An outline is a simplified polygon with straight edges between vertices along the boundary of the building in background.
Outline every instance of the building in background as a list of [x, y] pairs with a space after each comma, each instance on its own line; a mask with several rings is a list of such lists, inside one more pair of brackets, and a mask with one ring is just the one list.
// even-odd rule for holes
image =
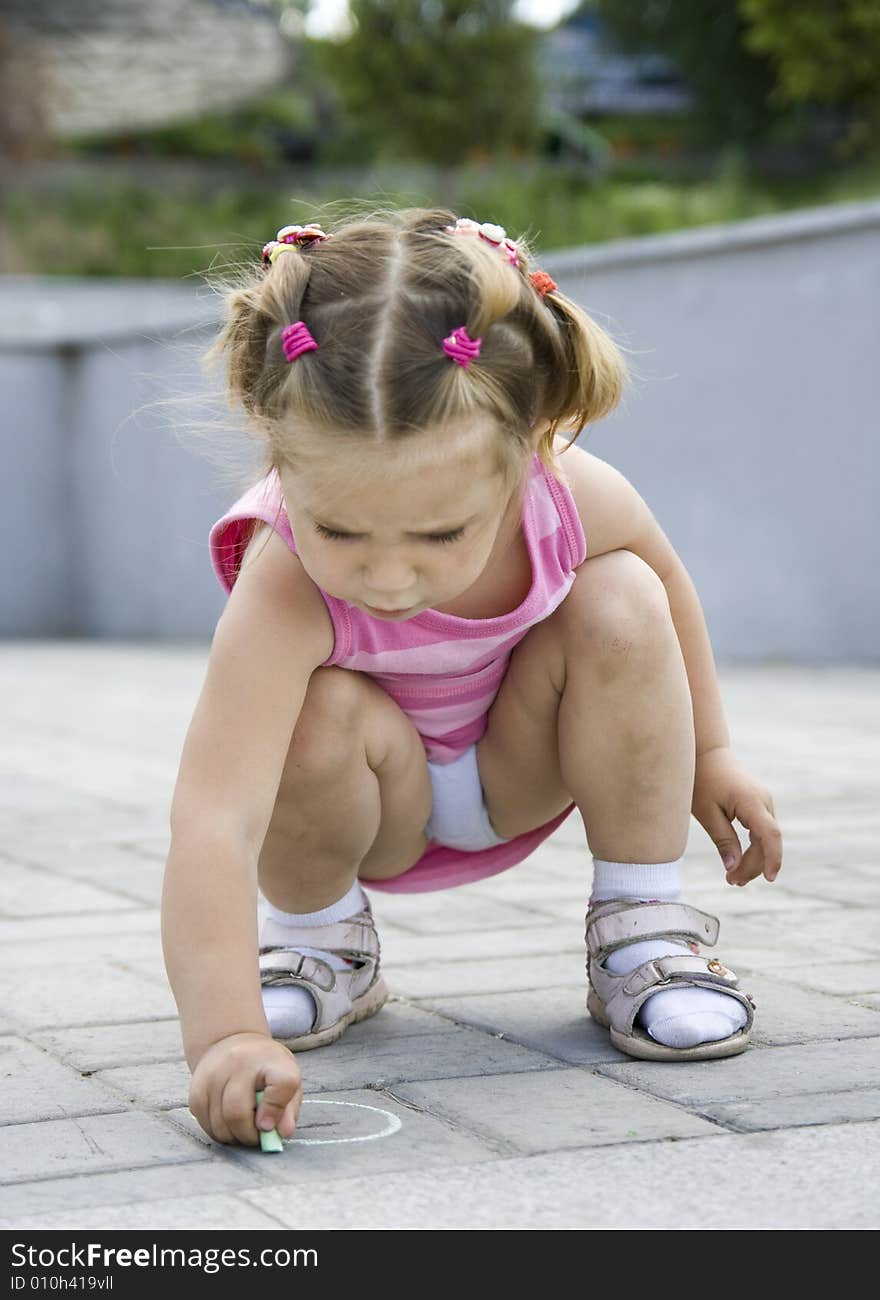
[[60, 139], [111, 130], [124, 131], [159, 126], [214, 110], [233, 109], [278, 84], [288, 72], [291, 47], [279, 31], [277, 18], [265, 7], [243, 0], [150, 0], [146, 3], [118, 0], [3, 0], [0, 23], [22, 58], [40, 69], [49, 135]]
[[692, 107], [692, 96], [682, 81], [673, 62], [661, 53], [625, 54], [618, 50], [598, 17], [587, 12], [573, 15], [543, 37], [540, 55], [548, 106], [553, 111], [575, 116], [611, 114], [683, 114]]

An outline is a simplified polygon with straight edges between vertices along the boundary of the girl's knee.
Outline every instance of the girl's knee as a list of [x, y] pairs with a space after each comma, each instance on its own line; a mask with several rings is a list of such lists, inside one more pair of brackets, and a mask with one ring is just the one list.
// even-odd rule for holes
[[627, 550], [617, 550], [586, 560], [578, 569], [569, 595], [563, 603], [566, 631], [574, 636], [582, 646], [617, 657], [625, 656], [638, 645], [652, 644], [672, 626], [668, 597], [662, 581], [653, 569], [637, 555]]
[[307, 708], [335, 721], [345, 723], [363, 711], [364, 700], [369, 690], [369, 679], [357, 671], [334, 666], [317, 668], [311, 673], [302, 712]]
[[389, 754], [399, 755], [405, 751], [407, 763], [424, 755], [421, 739], [412, 722], [382, 687], [365, 673], [331, 666], [318, 668], [313, 672], [291, 745], [291, 752], [296, 751], [295, 762], [324, 770], [334, 771], [349, 764], [354, 753], [374, 770], [385, 761]]
[[349, 763], [353, 753], [359, 749], [363, 755], [362, 725], [368, 698], [367, 680], [358, 672], [333, 666], [316, 668], [311, 675], [302, 707], [293, 732], [287, 766], [300, 770], [334, 770]]

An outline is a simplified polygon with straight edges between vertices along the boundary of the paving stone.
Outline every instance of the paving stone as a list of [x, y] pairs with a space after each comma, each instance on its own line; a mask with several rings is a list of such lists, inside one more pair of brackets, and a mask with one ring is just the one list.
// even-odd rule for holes
[[173, 1163], [149, 1167], [123, 1168], [118, 1171], [46, 1178], [42, 1181], [19, 1183], [0, 1187], [0, 1218], [13, 1221], [17, 1227], [22, 1216], [53, 1214], [74, 1207], [78, 1210], [96, 1207], [123, 1206], [173, 1198], [222, 1193], [255, 1186], [254, 1176], [238, 1168], [224, 1147], [214, 1146], [212, 1152], [198, 1151], [194, 1163]]
[[[184, 1060], [178, 1020], [119, 1026], [86, 1027], [80, 1030], [43, 1032], [41, 1040], [60, 1055], [77, 1063], [78, 1068], [101, 1071], [99, 1076], [113, 1089], [112, 1096], [124, 1095], [128, 1101], [155, 1108], [185, 1105], [188, 1099], [190, 1074]], [[335, 1052], [346, 1046], [354, 1057], [358, 1047], [374, 1059], [380, 1045], [422, 1036], [456, 1032], [455, 1024], [431, 1012], [389, 1000], [379, 1014], [346, 1030], [345, 1042], [331, 1045]], [[314, 1052], [299, 1056], [305, 1075], [311, 1076], [310, 1064], [317, 1059]], [[407, 1052], [415, 1056], [419, 1048], [402, 1046], [391, 1049], [407, 1060]]]
[[84, 945], [84, 939], [88, 939], [88, 950], [94, 952], [94, 936], [103, 936], [104, 940], [119, 942], [122, 936], [145, 932], [158, 935], [160, 928], [159, 909], [133, 907], [129, 909], [105, 913], [85, 913], [67, 917], [54, 915], [41, 917], [0, 920], [0, 960], [12, 965], [22, 961], [22, 954], [13, 951], [16, 944], [37, 944], [51, 941], [74, 942], [81, 956]]
[[22, 973], [4, 965], [0, 970], [0, 1002], [14, 1003], [16, 1019], [25, 1027], [67, 1027], [97, 1023], [150, 1018], [165, 1019], [178, 1013], [169, 986], [162, 987], [122, 969], [81, 961], [69, 964], [41, 966], [39, 980], [30, 979], [26, 999], [21, 999]]
[[98, 837], [85, 839], [75, 833], [75, 826], [69, 829], [73, 832], [63, 839], [56, 834], [43, 835], [39, 826], [32, 837], [19, 846], [15, 854], [24, 864], [47, 868], [75, 878], [85, 877], [94, 869], [113, 869], [123, 875], [135, 872], [146, 865], [154, 866], [165, 861], [170, 835], [165, 838], [165, 852], [158, 852], [158, 846], [145, 833], [142, 839], [132, 839], [130, 825], [127, 835], [120, 831], [117, 838]]
[[170, 991], [170, 987], [164, 961], [159, 951], [150, 951], [144, 954], [139, 954], [135, 952], [128, 953], [121, 957], [109, 960], [107, 966], [112, 970], [120, 970], [139, 977], [163, 990]]
[[[403, 1099], [396, 1084], [393, 1088], [357, 1089], [304, 1097], [294, 1137], [284, 1140], [284, 1159], [267, 1161], [261, 1152], [239, 1146], [233, 1151], [237, 1167], [250, 1171], [252, 1182], [321, 1184], [331, 1179], [345, 1179], [366, 1173], [469, 1164], [497, 1158], [493, 1145]], [[217, 1147], [186, 1108], [169, 1112], [167, 1117], [214, 1151]], [[448, 1087], [459, 1086], [455, 1080]]]
[[[800, 925], [777, 924], [778, 919], [769, 914], [758, 916], [739, 918], [735, 926], [725, 927], [720, 934], [719, 942], [712, 950], [726, 964], [738, 971], [740, 967], [770, 972], [790, 965], [794, 961], [815, 962], [819, 952], [824, 964], [872, 959], [875, 955], [869, 947], [857, 945], [841, 934], [831, 930], [820, 944], [803, 932]], [[804, 914], [804, 922], [809, 923], [809, 914]]]
[[[137, 927], [133, 929], [117, 928], [111, 924], [86, 935], [59, 936], [51, 940], [52, 969], [59, 967], [70, 968], [88, 961], [98, 968], [126, 969], [131, 963], [140, 962], [154, 973], [161, 971], [163, 982], [168, 983], [164, 973], [159, 920], [154, 925]], [[0, 953], [0, 977], [20, 971], [27, 955], [22, 948], [11, 945]]]
[[[876, 868], [860, 869], [847, 864], [846, 869], [814, 871], [809, 874], [802, 873], [794, 879], [786, 873], [786, 889], [789, 896], [803, 894], [820, 903], [835, 902], [851, 906], [864, 904], [875, 907], [880, 906], [880, 871]], [[741, 895], [748, 890], [737, 890]]]
[[567, 885], [561, 884], [551, 887], [543, 886], [533, 890], [526, 888], [517, 891], [519, 895], [518, 902], [524, 908], [529, 908], [533, 916], [532, 925], [545, 927], [551, 922], [566, 926], [572, 935], [579, 935], [582, 947], [588, 889], [578, 881]]
[[74, 1208], [48, 1215], [26, 1216], [15, 1225], [22, 1231], [67, 1229], [77, 1231], [147, 1230], [227, 1231], [245, 1230], [280, 1231], [287, 1229], [279, 1221], [256, 1206], [230, 1194], [213, 1196], [176, 1198], [125, 1206], [103, 1206], [90, 1209]]
[[590, 1018], [585, 1009], [585, 985], [579, 984], [545, 989], [443, 999], [431, 999], [418, 1004], [437, 1011], [459, 1023], [472, 1025], [571, 1064], [588, 1064], [601, 1061], [620, 1061], [623, 1054], [611, 1045], [609, 1032]]
[[14, 858], [20, 865], [46, 869], [70, 879], [75, 879], [135, 901], [143, 901], [157, 907], [161, 900], [161, 887], [167, 853], [161, 857], [145, 852], [137, 845], [113, 843], [75, 843], [67, 845], [37, 840], [17, 846]]
[[96, 800], [70, 799], [59, 792], [57, 782], [52, 782], [52, 800], [46, 802], [46, 773], [40, 782], [33, 782], [30, 801], [33, 805], [32, 815], [22, 816], [26, 810], [17, 799], [0, 806], [0, 817], [4, 831], [2, 838], [3, 852], [13, 856], [20, 854], [25, 861], [50, 865], [79, 853], [85, 854], [99, 846], [132, 843], [168, 835], [168, 814], [170, 803], [157, 800], [122, 806]]
[[820, 963], [792, 963], [784, 968], [784, 974], [787, 981], [805, 987], [843, 996], [865, 993], [880, 993], [880, 961], [867, 960], [862, 962]]
[[464, 930], [484, 931], [496, 928], [512, 928], [533, 927], [537, 924], [547, 924], [535, 912], [501, 901], [476, 900], [471, 895], [469, 886], [463, 886], [458, 889], [424, 893], [415, 895], [395, 895], [367, 890], [373, 913], [380, 936], [387, 919], [402, 930], [415, 934], [459, 933]]
[[[851, 946], [855, 955], [861, 950], [873, 955], [880, 953], [880, 907], [859, 907], [827, 906], [819, 912], [799, 914], [797, 926], [797, 946], [812, 945], [813, 956], [821, 953], [825, 960], [825, 945], [829, 941]], [[774, 934], [776, 945], [782, 945], [786, 942], [788, 926], [782, 917], [767, 916], [761, 921]]]
[[464, 1078], [439, 1082], [409, 1082], [398, 1085], [397, 1094], [445, 1120], [498, 1145], [500, 1154], [525, 1154], [632, 1141], [712, 1135], [717, 1128], [671, 1104], [659, 1102], [581, 1069], [560, 1069], [549, 1072]]
[[776, 1097], [849, 1090], [874, 1084], [880, 1070], [880, 1037], [866, 1039], [851, 1039], [844, 1044], [833, 1041], [786, 1047], [761, 1048], [753, 1047], [734, 1057], [698, 1062], [642, 1062], [633, 1058], [625, 1064], [600, 1065], [595, 1068], [603, 1074], [652, 1094], [701, 1111], [712, 1103], [732, 1103]]
[[779, 1045], [830, 1039], [836, 1040], [880, 1036], [880, 1018], [871, 1010], [850, 1005], [838, 997], [799, 988], [795, 983], [780, 980], [774, 971], [773, 979], [752, 975], [740, 980], [741, 987], [754, 996], [757, 1007], [752, 1037], [753, 1044]]
[[345, 1032], [345, 1044], [352, 1046], [360, 1044], [367, 1048], [381, 1041], [454, 1031], [455, 1024], [421, 1004], [411, 1004], [392, 994], [382, 1008], [375, 1016], [348, 1027]]
[[[845, 830], [846, 823], [832, 801], [826, 805], [822, 819], [817, 821], [814, 828], [805, 825], [795, 830], [790, 822], [780, 823], [784, 839], [785, 862], [794, 859], [844, 871], [850, 861], [870, 860], [877, 850], [877, 832], [868, 826], [863, 830]], [[829, 828], [833, 825], [833, 844], [828, 843]]]
[[[794, 893], [785, 894], [776, 882], [756, 880], [743, 889], [727, 885], [717, 855], [705, 865], [687, 861], [682, 876], [683, 899], [692, 905], [718, 916], [722, 923], [722, 934], [729, 934], [740, 916], [761, 915], [766, 912], [790, 913], [822, 908], [822, 897], [812, 898]], [[546, 880], [521, 880], [512, 883], [504, 896], [510, 901], [578, 927], [582, 934], [586, 907], [592, 882], [592, 868], [586, 871], [580, 863], [567, 879], [556, 877]]]
[[585, 837], [575, 844], [562, 838], [558, 829], [550, 838], [542, 842], [532, 854], [512, 868], [470, 884], [468, 888], [473, 895], [496, 901], [514, 901], [520, 889], [538, 897], [543, 889], [582, 887], [588, 890], [592, 874], [592, 861]]
[[0, 1127], [0, 1181], [10, 1183], [40, 1178], [61, 1177], [120, 1169], [133, 1169], [154, 1164], [184, 1163], [209, 1156], [197, 1144], [150, 1116], [129, 1112]]
[[5, 851], [11, 851], [16, 842], [14, 831], [18, 831], [18, 840], [24, 845], [30, 841], [24, 829], [38, 822], [44, 827], [47, 821], [58, 826], [69, 825], [93, 818], [109, 810], [109, 805], [100, 804], [78, 792], [66, 788], [64, 783], [56, 779], [52, 781], [52, 798], [47, 801], [46, 793], [47, 787], [45, 767], [40, 777], [28, 777], [16, 772], [13, 766], [0, 765], [2, 780], [2, 801], [0, 805], [0, 824], [5, 832], [8, 827], [10, 834], [1, 836]]
[[558, 985], [582, 983], [586, 993], [585, 952], [579, 950], [559, 954], [539, 956], [513, 956], [496, 959], [447, 963], [427, 963], [410, 966], [396, 966], [389, 975], [388, 985], [396, 993], [411, 999], [453, 997], [462, 995], [548, 988]]
[[810, 1125], [841, 1124], [853, 1121], [880, 1120], [880, 1088], [863, 1088], [855, 1091], [767, 1098], [760, 1101], [708, 1106], [701, 1112], [708, 1118], [740, 1131], [758, 1131]]
[[465, 1027], [412, 1039], [393, 1039], [388, 1041], [349, 1043], [344, 1039], [333, 1045], [333, 1050], [319, 1050], [301, 1054], [299, 1058], [305, 1094], [383, 1084], [392, 1086], [402, 1080], [461, 1077], [481, 1073], [491, 1074], [558, 1068], [558, 1062], [542, 1054]]
[[112, 1068], [99, 1071], [95, 1077], [128, 1102], [141, 1107], [163, 1110], [187, 1105], [191, 1076], [186, 1060], [178, 1060]]
[[[137, 748], [126, 742], [107, 743], [106, 739], [96, 740], [87, 734], [55, 729], [51, 735], [51, 761], [64, 786], [76, 796], [117, 803], [140, 802], [145, 798], [170, 802], [175, 782], [175, 765], [171, 755], [150, 755], [139, 735]], [[6, 740], [0, 739], [0, 768], [8, 768], [14, 775], [14, 788], [17, 798], [19, 785], [25, 786], [29, 778], [37, 782], [45, 772], [47, 736], [29, 727], [4, 732]]]
[[125, 857], [121, 855], [116, 861], [93, 865], [89, 867], [81, 866], [74, 871], [69, 870], [63, 862], [56, 868], [66, 877], [88, 882], [97, 887], [111, 891], [137, 903], [144, 903], [156, 908], [160, 907], [162, 892], [165, 863], [144, 857]]
[[[209, 647], [0, 642], [0, 871], [16, 914], [4, 914], [0, 884], [0, 1031], [19, 1040], [11, 1096], [17, 1107], [36, 1064], [59, 1104], [72, 1080], [81, 1106], [102, 1092], [107, 1114], [6, 1124], [0, 1168], [19, 1181], [0, 1191], [0, 1218], [7, 1226], [27, 1215], [68, 1227], [67, 1215], [94, 1214], [93, 1224], [154, 1228], [203, 1215], [206, 1226], [247, 1226], [272, 1211], [264, 1193], [282, 1196], [283, 1220], [300, 1222], [303, 1204], [290, 1185], [308, 1178], [310, 1211], [326, 1208], [326, 1226], [369, 1227], [369, 1216], [387, 1216], [391, 1225], [511, 1227], [858, 1227], [865, 1208], [877, 1159], [877, 1014], [880, 1009], [880, 812], [875, 789], [880, 735], [880, 672], [774, 666], [721, 667], [721, 684], [740, 759], [773, 790], [786, 845], [781, 880], [730, 890], [706, 831], [692, 818], [684, 865], [684, 897], [722, 919], [720, 958], [738, 971], [759, 1004], [755, 1044], [743, 1057], [688, 1066], [638, 1062], [618, 1052], [584, 1011], [583, 917], [593, 870], [588, 842], [577, 811], [525, 863], [468, 887], [410, 896], [371, 891], [393, 998], [380, 1015], [351, 1028], [333, 1048], [300, 1055], [313, 1131], [364, 1139], [315, 1145], [305, 1139], [275, 1159], [209, 1142], [185, 1107], [189, 1083], [161, 950], [158, 902], [169, 841], [168, 812], [179, 753], [204, 676]], [[646, 1139], [616, 1132], [613, 1107], [585, 1117], [587, 1144], [575, 1152], [554, 1149], [568, 1132], [567, 1087], [624, 1094], [627, 1104], [701, 1125], [706, 1136]], [[545, 1155], [506, 1157], [510, 1142], [541, 1143], [533, 1120], [524, 1138], [515, 1097], [547, 1098], [550, 1134]], [[112, 1121], [139, 1134], [110, 1166], [85, 1142]], [[704, 1194], [724, 1168], [725, 1206], [755, 1222], [718, 1225], [718, 1203]], [[487, 1114], [485, 1134], [451, 1121], [443, 1107], [465, 1103]], [[370, 1116], [393, 1112], [401, 1127], [380, 1140], [369, 1130]], [[21, 978], [34, 951], [52, 954], [38, 981]], [[344, 1121], [320, 1118], [322, 1103], [355, 1100]], [[439, 1116], [403, 1094], [421, 1088], [438, 1098]], [[667, 1215], [670, 1223], [633, 1223], [633, 1205], [650, 1218]], [[822, 1169], [823, 1196], [815, 1196], [815, 1168]], [[345, 1176], [345, 1199], [332, 1189]]]
[[132, 900], [110, 891], [97, 888], [89, 884], [68, 879], [48, 870], [17, 865], [10, 857], [4, 856], [0, 873], [0, 914], [7, 918], [53, 914], [64, 915], [82, 912], [109, 912], [124, 911], [132, 906]]
[[[449, 1078], [471, 1074], [553, 1069], [560, 1063], [543, 1055], [468, 1028], [452, 1028], [439, 1033], [349, 1042], [346, 1037], [327, 1047], [298, 1054], [305, 1094], [386, 1084], [393, 1085], [404, 1079]], [[185, 1107], [189, 1096], [190, 1073], [184, 1061], [102, 1071], [96, 1077], [128, 1101], [145, 1107], [165, 1109]]]
[[125, 1109], [116, 1096], [95, 1079], [83, 1077], [78, 1071], [58, 1063], [51, 1056], [19, 1038], [9, 1036], [0, 1038], [0, 1126], [118, 1111]]
[[484, 932], [468, 930], [457, 934], [394, 935], [387, 938], [380, 933], [382, 967], [387, 970], [416, 963], [455, 962], [499, 957], [544, 955], [569, 952], [585, 956], [583, 925], [548, 925], [541, 917], [539, 923], [526, 929], [495, 929]]
[[127, 1024], [88, 1026], [67, 1030], [35, 1030], [33, 1036], [40, 1044], [77, 1069], [91, 1071], [163, 1061], [175, 1061], [183, 1058], [183, 1050], [178, 1019], [168, 1019]]
[[[458, 1230], [491, 1229], [620, 1229], [715, 1230], [876, 1229], [880, 1223], [876, 1197], [865, 1196], [865, 1188], [875, 1187], [880, 1154], [880, 1123], [791, 1129], [770, 1133], [724, 1135], [667, 1142], [634, 1143], [506, 1159], [453, 1169], [414, 1170], [349, 1179], [343, 1199], [334, 1184], [311, 1187], [308, 1197], [291, 1204], [287, 1190], [270, 1187], [241, 1195], [301, 1233], [316, 1229], [396, 1230], [414, 1228]], [[821, 1194], [817, 1194], [817, 1169], [820, 1173]]]
[[821, 898], [815, 898], [810, 894], [793, 892], [780, 885], [781, 873], [779, 879], [771, 884], [762, 877], [752, 881], [744, 888], [728, 885], [723, 879], [709, 884], [702, 882], [696, 885], [683, 882], [682, 898], [691, 905], [717, 916], [721, 922], [721, 935], [725, 937], [735, 933], [741, 917], [762, 916], [768, 912], [789, 915], [821, 910], [824, 904]]

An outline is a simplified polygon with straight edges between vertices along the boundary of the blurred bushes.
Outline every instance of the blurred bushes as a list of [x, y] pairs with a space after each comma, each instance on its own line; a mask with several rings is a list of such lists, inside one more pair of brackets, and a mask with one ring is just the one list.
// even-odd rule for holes
[[7, 195], [7, 271], [90, 276], [198, 277], [204, 270], [259, 257], [262, 244], [283, 224], [312, 219], [332, 222], [332, 206], [354, 199], [366, 204], [447, 204], [461, 214], [501, 223], [513, 234], [527, 234], [544, 250], [662, 232], [817, 204], [880, 195], [880, 159], [809, 178], [756, 180], [739, 152], [729, 150], [710, 174], [690, 179], [669, 179], [647, 163], [629, 179], [614, 175], [591, 181], [580, 168], [539, 160], [467, 164], [452, 171], [413, 166], [349, 169], [298, 168], [275, 172], [222, 171], [202, 179], [184, 164], [152, 163], [123, 176], [91, 159], [78, 176], [75, 167], [48, 183], [11, 189]]

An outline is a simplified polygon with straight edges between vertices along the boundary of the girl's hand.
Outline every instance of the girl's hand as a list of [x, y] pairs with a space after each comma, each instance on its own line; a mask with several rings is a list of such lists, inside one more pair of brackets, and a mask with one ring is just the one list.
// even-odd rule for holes
[[[696, 764], [692, 812], [716, 845], [724, 863], [728, 882], [742, 886], [762, 874], [770, 881], [774, 881], [782, 865], [782, 835], [776, 819], [772, 797], [766, 787], [737, 762], [728, 748], [720, 747], [705, 752], [696, 758]], [[749, 846], [743, 855], [737, 832], [731, 823], [735, 817], [749, 832]]]
[[[259, 1128], [267, 1131], [276, 1127], [281, 1138], [289, 1138], [294, 1131], [302, 1101], [301, 1073], [295, 1056], [284, 1046], [268, 1036], [254, 1032], [242, 1032], [212, 1043], [194, 1068], [189, 1097], [189, 1108], [207, 1134], [220, 1143], [259, 1146]], [[260, 1089], [265, 1095], [255, 1112], [255, 1094]]]

